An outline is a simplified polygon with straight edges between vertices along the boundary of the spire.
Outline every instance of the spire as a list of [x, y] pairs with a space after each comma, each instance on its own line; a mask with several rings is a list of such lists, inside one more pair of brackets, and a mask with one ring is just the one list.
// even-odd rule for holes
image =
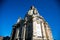
[[21, 17], [19, 17], [17, 21], [18, 24], [21, 20]]

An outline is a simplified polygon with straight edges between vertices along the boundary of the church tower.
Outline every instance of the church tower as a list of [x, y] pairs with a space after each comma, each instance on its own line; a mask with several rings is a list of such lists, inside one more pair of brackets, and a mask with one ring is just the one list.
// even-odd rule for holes
[[23, 19], [19, 18], [16, 24], [14, 25], [13, 26], [13, 27], [10, 40], [53, 40], [52, 33], [50, 28], [48, 24], [41, 15], [40, 16], [37, 10], [34, 6], [32, 6], [25, 16], [25, 18]]

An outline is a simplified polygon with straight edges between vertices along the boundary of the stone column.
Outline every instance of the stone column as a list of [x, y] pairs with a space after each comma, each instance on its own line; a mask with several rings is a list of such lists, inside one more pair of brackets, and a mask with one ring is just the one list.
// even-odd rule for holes
[[14, 40], [18, 39], [16, 40], [19, 40], [19, 28], [16, 28], [16, 30], [15, 39]]
[[51, 30], [48, 25], [49, 24], [46, 24], [46, 28], [47, 34], [49, 40], [53, 40]]
[[14, 40], [16, 32], [16, 27], [14, 25], [12, 31], [10, 38], [10, 40]]
[[19, 40], [19, 28], [17, 28], [17, 36], [16, 36], [18, 40]]
[[22, 30], [23, 34], [22, 33], [23, 36], [23, 40], [25, 40], [25, 38], [26, 34], [25, 36], [26, 30], [26, 22], [23, 28], [23, 32]]
[[46, 31], [45, 30], [44, 21], [42, 21], [42, 27], [43, 35], [43, 39], [46, 40]]

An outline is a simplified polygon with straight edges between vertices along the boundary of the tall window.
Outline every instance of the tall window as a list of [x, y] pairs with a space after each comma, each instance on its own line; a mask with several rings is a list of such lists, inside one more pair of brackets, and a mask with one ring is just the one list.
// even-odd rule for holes
[[33, 35], [39, 36], [42, 37], [41, 27], [41, 23], [39, 19], [37, 19], [37, 20], [33, 22], [33, 27], [34, 31], [33, 29], [34, 33]]

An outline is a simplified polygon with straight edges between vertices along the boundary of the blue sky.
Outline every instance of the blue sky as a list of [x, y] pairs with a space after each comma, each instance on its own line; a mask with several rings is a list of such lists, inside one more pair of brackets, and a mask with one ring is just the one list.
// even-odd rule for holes
[[59, 38], [60, 34], [59, 36], [60, 32], [60, 22], [59, 24], [60, 20], [60, 1], [58, 0], [0, 0], [0, 36], [10, 36], [11, 34], [12, 29], [12, 25], [16, 23], [16, 22], [19, 17], [24, 18], [25, 15], [32, 5], [34, 5], [37, 9], [41, 16], [42, 15], [44, 18], [48, 23], [49, 24], [52, 31], [53, 37], [54, 39], [59, 40], [60, 36]]

